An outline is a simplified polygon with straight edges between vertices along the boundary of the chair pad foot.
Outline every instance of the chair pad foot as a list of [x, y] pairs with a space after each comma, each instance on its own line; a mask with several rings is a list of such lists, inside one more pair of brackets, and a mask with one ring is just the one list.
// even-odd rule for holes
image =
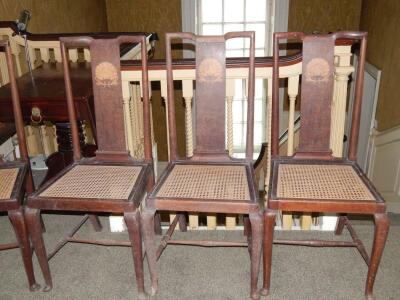
[[41, 287], [39, 284], [35, 283], [30, 286], [30, 290], [31, 292], [38, 291]]
[[252, 294], [251, 292], [251, 297], [253, 300], [257, 300], [260, 299], [260, 293], [258, 292], [253, 292]]
[[42, 291], [44, 292], [48, 292], [51, 291], [53, 287], [51, 286], [53, 285], [45, 285], [45, 286]]
[[269, 289], [263, 288], [260, 290], [260, 294], [263, 296], [268, 296], [269, 292]]

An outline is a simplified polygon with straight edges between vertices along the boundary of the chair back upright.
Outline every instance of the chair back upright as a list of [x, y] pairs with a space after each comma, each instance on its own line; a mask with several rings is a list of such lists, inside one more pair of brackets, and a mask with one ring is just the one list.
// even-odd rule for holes
[[272, 140], [271, 151], [271, 156], [278, 156], [279, 148], [279, 40], [284, 39], [300, 40], [302, 44], [302, 68], [301, 91], [301, 126], [299, 140], [299, 146], [294, 157], [309, 159], [313, 158], [326, 159], [333, 159], [330, 143], [331, 117], [331, 106], [333, 97], [334, 77], [334, 53], [335, 43], [337, 39], [361, 40], [359, 62], [357, 72], [355, 94], [348, 158], [352, 160], [356, 160], [359, 127], [360, 119], [366, 44], [367, 32], [344, 31], [325, 35], [307, 35], [301, 32], [274, 33], [273, 70], [272, 113], [272, 121], [271, 136]]
[[[0, 40], [0, 50], [5, 52], [6, 61], [8, 74], [10, 82], [9, 81], [10, 86], [13, 110], [14, 117], [16, 130], [19, 146], [20, 155], [22, 161], [26, 162], [28, 166], [28, 177], [26, 183], [26, 191], [29, 193], [33, 192], [34, 190], [33, 180], [30, 168], [28, 151], [27, 149], [23, 117], [21, 107], [20, 100], [16, 78], [15, 70], [14, 66], [12, 53], [10, 44], [8, 40]], [[2, 163], [1, 159], [0, 163]]]
[[150, 116], [149, 89], [147, 58], [146, 37], [141, 35], [123, 35], [115, 38], [103, 39], [96, 39], [88, 36], [76, 37], [64, 37], [60, 38], [67, 100], [69, 117], [71, 125], [74, 156], [74, 160], [77, 161], [81, 159], [76, 113], [73, 98], [70, 75], [68, 53], [67, 48], [86, 47], [90, 48], [93, 91], [96, 122], [97, 144], [98, 148], [95, 159], [101, 161], [128, 161], [132, 160], [127, 149], [125, 130], [123, 105], [120, 60], [120, 45], [124, 43], [141, 43], [142, 88], [143, 102], [143, 120], [145, 161], [150, 163], [152, 162], [151, 139]]
[[231, 32], [221, 36], [200, 36], [189, 33], [166, 33], [166, 57], [167, 75], [168, 105], [169, 138], [170, 150], [170, 161], [178, 160], [174, 99], [173, 72], [171, 48], [171, 39], [188, 39], [194, 41], [196, 54], [196, 78], [195, 101], [195, 113], [196, 133], [194, 155], [189, 159], [196, 160], [205, 160], [209, 161], [230, 160], [225, 143], [226, 139], [225, 135], [226, 129], [225, 105], [226, 101], [226, 40], [234, 38], [246, 38], [250, 39], [248, 87], [247, 109], [246, 160], [252, 161], [253, 151], [254, 101], [255, 68], [254, 61], [255, 53], [254, 32]]

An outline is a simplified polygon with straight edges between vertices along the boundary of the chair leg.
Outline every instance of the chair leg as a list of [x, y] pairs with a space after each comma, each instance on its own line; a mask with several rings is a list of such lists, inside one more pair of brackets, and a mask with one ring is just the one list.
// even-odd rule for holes
[[22, 255], [25, 271], [27, 275], [28, 279], [29, 286], [31, 291], [36, 291], [40, 289], [40, 285], [36, 283], [32, 261], [32, 251], [29, 239], [28, 231], [25, 222], [24, 218], [23, 209], [19, 207], [19, 209], [8, 211], [8, 215], [14, 229]]
[[154, 231], [155, 229], [155, 234], [160, 235], [162, 235], [161, 218], [161, 217], [160, 213], [156, 213], [155, 216], [155, 222], [154, 220], [155, 226]]
[[270, 286], [271, 273], [272, 257], [273, 239], [274, 235], [274, 229], [276, 218], [276, 212], [272, 210], [268, 209], [264, 213], [264, 229], [263, 252], [263, 287], [261, 291], [261, 295], [266, 296], [269, 294]]
[[93, 227], [96, 232], [100, 232], [102, 230], [102, 226], [100, 220], [98, 216], [94, 214], [90, 214], [89, 217], [91, 224], [92, 222]]
[[339, 215], [337, 222], [335, 231], [335, 235], [341, 235], [343, 231], [345, 225], [347, 221], [347, 215], [341, 215], [340, 217]]
[[251, 299], [259, 299], [260, 295], [257, 287], [259, 271], [261, 256], [262, 243], [263, 229], [263, 222], [261, 213], [250, 213], [249, 217], [251, 225], [251, 257]]
[[154, 223], [155, 209], [149, 209], [145, 208], [142, 212], [141, 217], [142, 215], [143, 227], [142, 225], [143, 231], [143, 236], [149, 269], [151, 280], [151, 290], [150, 295], [153, 296], [157, 293], [158, 287], [158, 283], [156, 267], [156, 263], [157, 259], [156, 255], [155, 236], [154, 227]]
[[251, 225], [250, 221], [248, 216], [244, 216], [243, 220], [244, 224], [244, 234], [247, 238], [248, 245], [248, 249], [250, 257], [251, 257], [252, 242]]
[[140, 215], [138, 209], [134, 212], [124, 212], [124, 219], [128, 230], [129, 236], [131, 242], [131, 246], [134, 264], [135, 271], [136, 281], [138, 292], [139, 299], [146, 299], [146, 296], [144, 286], [143, 263], [142, 250], [142, 243], [140, 223]]
[[181, 232], [186, 232], [187, 230], [187, 226], [186, 217], [185, 213], [178, 213], [179, 221], [179, 228]]
[[373, 288], [377, 272], [385, 245], [389, 229], [389, 219], [386, 213], [381, 214], [374, 214], [375, 223], [375, 227], [374, 240], [371, 255], [368, 272], [365, 291], [365, 295], [367, 299], [373, 299]]
[[28, 229], [30, 234], [34, 249], [38, 259], [43, 275], [46, 285], [42, 290], [46, 292], [51, 290], [53, 285], [52, 284], [52, 280], [48, 261], [44, 242], [42, 232], [42, 228], [40, 218], [40, 210], [36, 209], [26, 208], [25, 211], [25, 215]]

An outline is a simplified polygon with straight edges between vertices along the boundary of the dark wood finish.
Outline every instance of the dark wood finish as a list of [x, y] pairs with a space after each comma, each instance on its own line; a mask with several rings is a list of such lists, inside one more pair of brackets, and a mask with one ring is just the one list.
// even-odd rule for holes
[[[55, 176], [66, 166], [73, 163], [71, 139], [71, 132], [67, 110], [67, 106], [62, 67], [61, 63], [45, 63], [31, 72], [27, 73], [16, 79], [20, 95], [22, 110], [22, 115], [25, 123], [48, 121], [53, 122], [56, 127], [57, 139], [59, 151], [50, 155], [46, 161], [48, 169], [44, 182]], [[94, 135], [96, 138], [96, 128], [93, 113], [93, 94], [90, 63], [71, 63], [71, 78], [73, 90], [74, 103], [80, 128], [81, 144], [82, 151], [86, 157], [90, 157], [94, 156], [95, 146], [85, 144], [81, 125], [84, 120], [88, 121], [93, 130]], [[4, 122], [13, 122], [11, 107], [10, 83], [0, 88], [0, 104], [3, 109], [0, 112], [0, 120]], [[36, 108], [40, 110], [40, 117], [36, 118], [32, 117], [32, 109]]]
[[[138, 213], [140, 202], [146, 190], [154, 185], [153, 164], [151, 149], [150, 116], [149, 92], [147, 66], [146, 36], [122, 36], [112, 39], [94, 39], [90, 37], [65, 37], [60, 39], [68, 113], [68, 118], [71, 129], [71, 136], [73, 148], [73, 163], [43, 185], [34, 193], [28, 197], [27, 206], [27, 220], [31, 229], [32, 240], [46, 283], [45, 290], [51, 290], [52, 282], [48, 260], [55, 255], [68, 241], [92, 244], [126, 246], [126, 242], [119, 242], [107, 240], [89, 240], [73, 238], [73, 236], [87, 219], [92, 219], [95, 225], [95, 230], [101, 230], [101, 225], [93, 214], [99, 212], [124, 214], [124, 218], [128, 229], [134, 262], [139, 298], [145, 298], [140, 228], [140, 219]], [[40, 194], [52, 185], [78, 165], [95, 166], [136, 166], [142, 168], [127, 200], [92, 198], [45, 197]], [[145, 157], [144, 161], [135, 161], [126, 149], [122, 105], [122, 91], [120, 69], [119, 45], [123, 43], [140, 43], [142, 48], [142, 85], [144, 120], [144, 139]], [[71, 78], [71, 68], [67, 54], [70, 47], [86, 47], [90, 48], [92, 60], [92, 78], [97, 130], [98, 150], [95, 157], [89, 159], [82, 156], [80, 147], [81, 143], [78, 123], [79, 117], [73, 94], [73, 87], [74, 83]], [[47, 256], [40, 226], [40, 210], [63, 211], [81, 211], [89, 214], [57, 245], [56, 249]]]
[[[372, 298], [372, 290], [376, 274], [387, 236], [389, 224], [384, 200], [357, 164], [356, 159], [362, 95], [367, 33], [363, 32], [339, 32], [327, 35], [314, 35], [308, 36], [302, 33], [294, 32], [290, 33], [274, 33], [273, 77], [272, 140], [271, 149], [272, 153], [271, 172], [267, 208], [264, 214], [265, 223], [264, 248], [264, 283], [262, 294], [267, 295], [270, 288], [272, 243], [280, 244], [322, 247], [328, 246], [339, 247], [356, 247], [359, 252], [369, 267], [365, 292], [366, 298]], [[321, 166], [333, 165], [351, 167], [358, 176], [362, 184], [370, 191], [373, 200], [335, 199], [326, 200], [311, 198], [279, 198], [277, 191], [279, 166], [284, 164], [303, 164]], [[360, 52], [357, 73], [355, 98], [348, 155], [344, 158], [333, 158], [329, 146], [331, 106], [333, 88], [333, 54], [335, 41], [339, 39], [347, 39], [360, 42]], [[280, 63], [279, 52], [279, 39], [294, 39], [301, 40], [303, 44], [303, 71], [301, 83], [302, 98], [301, 105], [301, 128], [299, 148], [293, 157], [279, 157], [279, 67]], [[327, 241], [313, 240], [309, 241], [287, 240], [272, 240], [275, 220], [276, 210], [292, 212], [336, 213], [340, 214], [335, 234], [341, 234], [345, 226], [349, 232], [353, 242], [339, 241]], [[348, 220], [346, 213], [374, 215], [376, 228], [371, 257], [368, 256], [366, 249]]]
[[24, 131], [21, 108], [19, 100], [19, 92], [17, 87], [15, 74], [10, 45], [8, 41], [0, 41], [0, 50], [5, 52], [10, 81], [10, 90], [12, 102], [12, 111], [11, 113], [14, 117], [16, 130], [20, 148], [21, 157], [21, 161], [9, 162], [4, 162], [0, 159], [0, 169], [15, 168], [19, 170], [9, 199], [0, 199], [0, 211], [7, 211], [10, 220], [16, 235], [17, 240], [17, 244], [13, 243], [0, 246], [1, 250], [11, 249], [16, 245], [20, 248], [25, 270], [28, 280], [29, 287], [31, 291], [37, 291], [40, 287], [36, 282], [32, 262], [32, 254], [27, 227], [25, 222], [23, 206], [22, 207], [25, 191], [29, 193], [33, 191], [33, 184], [25, 138]]
[[[257, 282], [261, 255], [263, 223], [252, 162], [253, 152], [254, 89], [255, 73], [254, 42], [254, 32], [232, 32], [222, 36], [214, 36], [210, 37], [198, 36], [188, 33], [166, 33], [166, 65], [167, 73], [169, 138], [170, 162], [157, 184], [147, 197], [146, 206], [142, 213], [145, 245], [151, 278], [151, 288], [152, 294], [156, 293], [158, 288], [156, 266], [156, 262], [167, 244], [185, 244], [203, 246], [243, 246], [243, 243], [220, 242], [210, 241], [183, 241], [170, 239], [178, 222], [182, 231], [186, 229], [185, 212], [223, 213], [232, 214], [238, 213], [248, 215], [249, 223], [247, 227], [248, 245], [251, 261], [251, 297], [256, 300], [260, 297], [257, 287]], [[226, 66], [225, 51], [225, 41], [235, 37], [250, 38], [250, 57], [247, 61], [249, 72], [246, 158], [242, 160], [234, 159], [229, 156], [225, 146], [225, 70]], [[184, 198], [172, 195], [168, 197], [157, 196], [158, 190], [163, 186], [175, 167], [196, 166], [194, 165], [211, 166], [244, 166], [251, 200], [242, 199], [230, 200], [194, 198]], [[171, 39], [192, 39], [196, 46], [196, 126], [196, 146], [193, 157], [179, 158], [177, 150], [177, 139], [175, 117], [173, 77], [173, 70], [171, 54]], [[155, 245], [154, 224], [154, 217], [157, 210], [177, 212], [176, 217], [157, 249]]]

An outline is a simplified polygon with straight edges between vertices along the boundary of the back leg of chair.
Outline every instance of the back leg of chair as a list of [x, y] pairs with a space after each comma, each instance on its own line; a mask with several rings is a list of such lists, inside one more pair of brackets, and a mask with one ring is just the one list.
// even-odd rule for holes
[[381, 214], [374, 214], [375, 223], [375, 227], [374, 240], [370, 259], [368, 272], [365, 291], [365, 296], [369, 299], [374, 299], [373, 294], [373, 288], [377, 271], [380, 263], [381, 258], [385, 245], [389, 229], [389, 219], [387, 213]]
[[270, 286], [271, 273], [272, 257], [273, 239], [274, 235], [274, 230], [276, 219], [276, 212], [272, 210], [268, 209], [264, 213], [264, 228], [263, 251], [263, 287], [261, 291], [261, 295], [266, 296], [269, 294]]
[[46, 285], [43, 289], [43, 291], [50, 291], [52, 288], [52, 281], [47, 255], [43, 238], [42, 229], [40, 218], [40, 210], [36, 209], [26, 208], [25, 213], [27, 225], [31, 238], [35, 252], [37, 256], [43, 275]]
[[348, 215], [340, 215], [338, 219], [335, 231], [335, 235], [341, 235], [343, 231], [344, 227], [345, 226], [347, 221], [348, 221], [347, 216]]
[[25, 223], [23, 211], [22, 206], [21, 208], [7, 212], [14, 229], [22, 255], [24, 266], [28, 279], [29, 286], [31, 291], [35, 291], [40, 289], [40, 285], [37, 284], [35, 279], [32, 261], [32, 251], [29, 239], [28, 231]]
[[251, 222], [250, 224], [249, 216], [245, 216], [243, 217], [244, 227], [244, 235], [247, 236], [248, 248], [248, 250], [251, 257], [251, 240], [252, 242], [251, 236], [252, 238], [251, 231]]
[[143, 223], [142, 227], [143, 231], [143, 235], [146, 253], [149, 269], [151, 280], [151, 290], [150, 295], [156, 295], [158, 288], [158, 283], [156, 267], [157, 256], [156, 251], [155, 240], [154, 223], [154, 219], [156, 211], [152, 209], [145, 208], [141, 214]]
[[160, 235], [162, 234], [161, 215], [160, 213], [156, 213], [154, 219], [155, 229], [154, 227], [155, 233], [155, 234]]
[[259, 271], [260, 264], [261, 258], [262, 242], [263, 232], [263, 221], [261, 213], [250, 213], [249, 218], [251, 225], [251, 299], [260, 299], [260, 294], [257, 288]]
[[93, 227], [96, 232], [100, 232], [102, 230], [102, 226], [98, 216], [94, 214], [90, 214], [89, 217], [91, 224], [92, 222]]
[[131, 242], [131, 246], [134, 264], [135, 271], [136, 281], [138, 292], [138, 299], [146, 299], [146, 296], [144, 286], [143, 263], [142, 248], [142, 243], [140, 223], [140, 215], [138, 209], [134, 212], [124, 212], [124, 219], [128, 230], [129, 236]]

